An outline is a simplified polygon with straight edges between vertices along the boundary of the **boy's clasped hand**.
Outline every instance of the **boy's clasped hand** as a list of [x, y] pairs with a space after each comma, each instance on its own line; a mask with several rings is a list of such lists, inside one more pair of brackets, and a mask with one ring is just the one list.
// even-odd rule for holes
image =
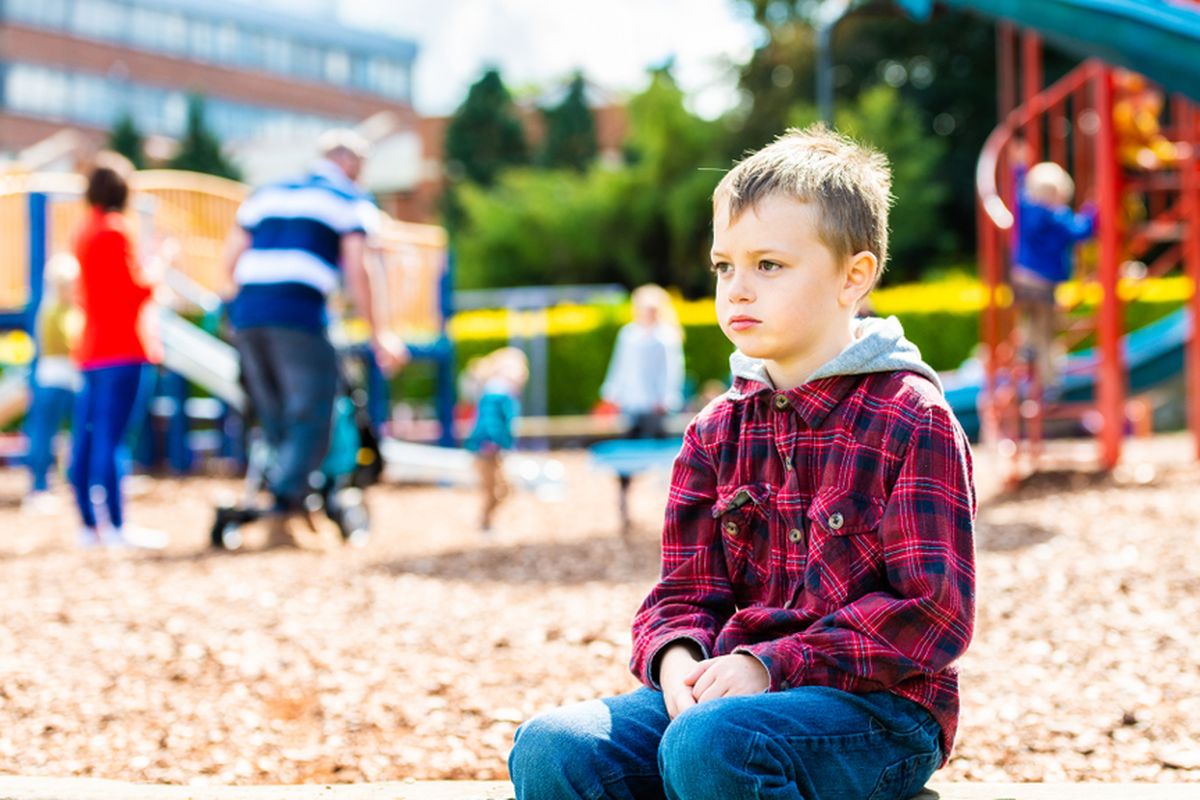
[[662, 657], [660, 669], [660, 681], [668, 714], [672, 720], [694, 705], [725, 697], [759, 694], [768, 690], [770, 681], [768, 673], [761, 662], [750, 654], [737, 653], [699, 660], [688, 646], [677, 645], [669, 648]]

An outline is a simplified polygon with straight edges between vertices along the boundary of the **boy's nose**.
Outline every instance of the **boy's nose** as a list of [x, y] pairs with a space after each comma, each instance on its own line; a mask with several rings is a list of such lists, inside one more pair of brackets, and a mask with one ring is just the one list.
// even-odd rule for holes
[[745, 302], [753, 299], [753, 292], [751, 283], [745, 273], [735, 270], [730, 280], [728, 291], [728, 297], [731, 302]]

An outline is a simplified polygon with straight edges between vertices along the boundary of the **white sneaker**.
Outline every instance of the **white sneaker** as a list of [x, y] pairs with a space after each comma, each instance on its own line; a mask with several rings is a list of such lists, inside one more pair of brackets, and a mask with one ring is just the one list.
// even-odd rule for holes
[[61, 508], [61, 503], [60, 499], [47, 491], [33, 491], [23, 498], [21, 504], [21, 514], [43, 516], [56, 514]]
[[113, 528], [105, 532], [104, 539], [105, 545], [111, 548], [120, 548], [124, 547], [149, 550], [161, 550], [165, 548], [169, 540], [165, 533], [157, 530], [135, 526], [127, 525], [120, 528]]
[[96, 528], [83, 526], [78, 529], [76, 536], [76, 545], [82, 549], [97, 549], [107, 543], [101, 538]]

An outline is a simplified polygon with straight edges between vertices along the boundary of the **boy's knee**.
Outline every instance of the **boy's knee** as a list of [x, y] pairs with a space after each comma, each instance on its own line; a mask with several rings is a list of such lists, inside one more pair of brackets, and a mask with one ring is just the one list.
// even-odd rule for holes
[[736, 791], [739, 778], [743, 777], [756, 734], [741, 724], [729, 704], [716, 701], [693, 707], [675, 719], [665, 732], [658, 753], [659, 767], [665, 784], [670, 788], [672, 796], [683, 798], [724, 796]]
[[566, 713], [566, 709], [558, 709], [527, 720], [517, 729], [514, 739], [514, 745], [509, 757], [509, 772], [515, 778], [526, 769], [546, 770], [553, 764], [567, 765], [585, 763], [595, 748], [595, 739], [586, 728], [579, 725]]

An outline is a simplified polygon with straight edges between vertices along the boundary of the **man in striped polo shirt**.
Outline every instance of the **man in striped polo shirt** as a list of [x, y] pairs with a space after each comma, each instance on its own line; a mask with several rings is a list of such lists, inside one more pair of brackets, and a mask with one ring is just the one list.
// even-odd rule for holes
[[407, 361], [407, 350], [378, 327], [368, 260], [368, 238], [376, 233], [381, 214], [357, 183], [367, 152], [367, 142], [351, 130], [328, 131], [319, 142], [320, 159], [300, 178], [268, 185], [256, 190], [239, 208], [236, 227], [226, 245], [226, 263], [238, 292], [229, 307], [245, 383], [265, 435], [277, 455], [266, 476], [275, 502], [271, 544], [292, 544], [284, 524], [290, 515], [302, 512], [310, 474], [319, 468], [327, 450], [338, 377], [336, 354], [327, 334], [326, 299], [343, 284], [357, 311], [371, 328], [371, 347], [381, 368], [388, 373]]

